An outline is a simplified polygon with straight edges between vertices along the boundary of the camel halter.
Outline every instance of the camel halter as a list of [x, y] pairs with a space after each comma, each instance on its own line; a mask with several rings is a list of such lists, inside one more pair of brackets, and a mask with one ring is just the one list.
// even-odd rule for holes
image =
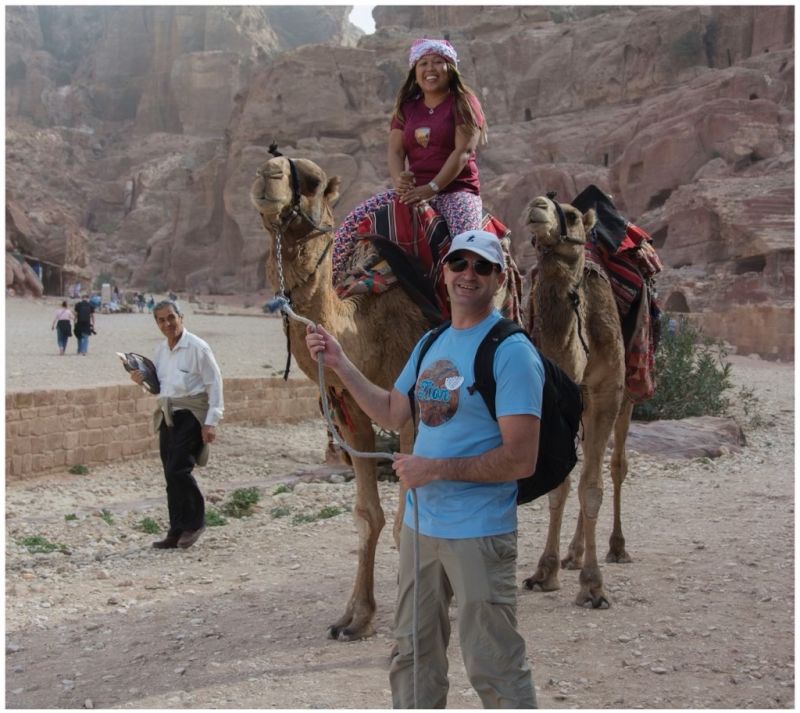
[[[275, 239], [277, 268], [278, 272], [279, 288], [276, 294], [276, 299], [285, 301], [288, 307], [291, 298], [286, 291], [282, 252], [282, 243], [285, 237], [284, 233], [292, 222], [299, 217], [305, 220], [312, 228], [310, 232], [295, 242], [301, 243], [307, 242], [316, 235], [332, 232], [332, 227], [319, 225], [302, 209], [301, 204], [302, 193], [300, 187], [299, 177], [295, 162], [286, 156], [290, 169], [290, 185], [292, 193], [291, 209], [281, 221], [272, 227]], [[282, 309], [282, 315], [287, 337], [287, 360], [284, 372], [283, 379], [288, 380], [291, 364], [291, 340], [287, 313]], [[306, 283], [315, 273], [326, 257], [332, 245], [332, 238], [327, 243], [311, 271], [299, 285]], [[277, 144], [273, 141], [269, 148], [269, 153], [276, 157], [284, 156], [277, 148]], [[273, 312], [279, 307], [271, 307], [269, 302], [264, 309]], [[260, 170], [256, 173], [263, 176]]]
[[[572, 288], [568, 294], [571, 305], [576, 317], [578, 336], [587, 359], [589, 355], [589, 348], [583, 334], [582, 321], [580, 313], [580, 296], [579, 291], [586, 279], [585, 269], [580, 279]], [[565, 242], [581, 245], [586, 245], [586, 240], [575, 238], [567, 234], [566, 219], [564, 212], [560, 204], [555, 200], [556, 192], [547, 192], [546, 197], [554, 206], [559, 222], [559, 240], [557, 244], [561, 244]], [[555, 246], [551, 246], [545, 249], [539, 249], [537, 244], [537, 250], [541, 253], [542, 257], [552, 253]]]

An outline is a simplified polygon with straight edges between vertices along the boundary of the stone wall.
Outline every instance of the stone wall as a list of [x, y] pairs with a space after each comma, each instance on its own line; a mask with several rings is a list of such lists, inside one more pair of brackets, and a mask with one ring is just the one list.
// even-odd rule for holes
[[[6, 397], [6, 479], [21, 479], [80, 464], [89, 466], [119, 460], [157, 455], [157, 442], [151, 425], [156, 400], [134, 385], [124, 385], [82, 389], [8, 393]], [[225, 417], [222, 424], [244, 424], [259, 425], [290, 422], [319, 416], [317, 385], [305, 379], [253, 378], [225, 379]]]

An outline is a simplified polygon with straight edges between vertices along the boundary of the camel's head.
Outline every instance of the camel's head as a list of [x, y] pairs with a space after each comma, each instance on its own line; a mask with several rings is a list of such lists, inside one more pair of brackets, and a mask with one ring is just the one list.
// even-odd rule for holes
[[331, 208], [339, 195], [340, 178], [334, 177], [328, 178], [323, 170], [315, 163], [306, 159], [291, 159], [282, 156], [268, 159], [256, 172], [256, 178], [251, 188], [250, 195], [251, 201], [260, 214], [265, 227], [269, 230], [279, 227], [284, 230], [308, 221], [320, 226], [325, 220], [332, 222]]
[[596, 215], [593, 208], [583, 214], [570, 204], [557, 204], [551, 197], [539, 196], [531, 200], [524, 211], [523, 220], [531, 235], [531, 243], [541, 252], [554, 252], [565, 255], [582, 250], [589, 232], [596, 222]]

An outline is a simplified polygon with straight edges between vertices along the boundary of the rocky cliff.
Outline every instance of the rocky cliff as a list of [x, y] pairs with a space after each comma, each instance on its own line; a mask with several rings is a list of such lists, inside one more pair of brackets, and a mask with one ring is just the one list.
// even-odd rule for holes
[[253, 175], [274, 139], [286, 154], [311, 158], [344, 181], [337, 212], [341, 218], [356, 202], [386, 184], [385, 143], [393, 95], [405, 75], [408, 43], [417, 35], [448, 36], [459, 51], [461, 73], [481, 98], [490, 126], [490, 143], [478, 154], [485, 203], [512, 228], [517, 261], [526, 269], [535, 260], [518, 219], [528, 198], [552, 189], [567, 200], [592, 181], [612, 194], [621, 210], [653, 235], [666, 268], [657, 281], [662, 301], [670, 310], [694, 315], [709, 334], [727, 339], [742, 351], [782, 358], [793, 358], [794, 22], [792, 7], [664, 7], [380, 6], [375, 9], [376, 33], [365, 37], [347, 22], [348, 7], [18, 7], [6, 9], [7, 83], [7, 248], [63, 266], [69, 244], [85, 243], [82, 269], [132, 287], [217, 292], [249, 291], [265, 287], [263, 264], [268, 243], [246, 195]]

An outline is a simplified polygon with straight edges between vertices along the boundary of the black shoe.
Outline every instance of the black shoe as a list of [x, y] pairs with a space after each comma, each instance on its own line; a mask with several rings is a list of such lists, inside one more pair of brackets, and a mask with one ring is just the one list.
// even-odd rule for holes
[[205, 530], [204, 526], [196, 530], [184, 530], [177, 542], [177, 546], [184, 549], [191, 547]]
[[175, 536], [167, 535], [163, 540], [157, 541], [152, 543], [152, 547], [158, 549], [164, 549], [177, 548], [179, 541], [179, 536]]

